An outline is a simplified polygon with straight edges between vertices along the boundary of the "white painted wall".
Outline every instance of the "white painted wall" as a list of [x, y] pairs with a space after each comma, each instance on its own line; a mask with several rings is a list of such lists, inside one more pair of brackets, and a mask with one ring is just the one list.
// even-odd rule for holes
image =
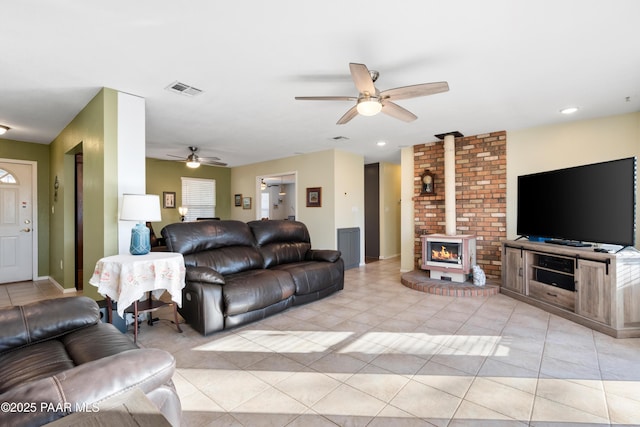
[[[360, 228], [360, 264], [364, 266], [364, 158], [356, 154], [335, 150], [334, 166], [335, 182], [334, 195], [335, 193], [335, 203], [334, 207], [335, 217], [335, 229], [356, 227]], [[334, 237], [337, 245], [337, 231], [334, 231]]]
[[415, 183], [414, 176], [414, 151], [413, 147], [406, 147], [401, 150], [401, 216], [400, 220], [401, 226], [401, 272], [408, 272], [414, 270], [414, 250], [415, 232], [414, 193], [414, 187]]
[[400, 219], [401, 197], [401, 165], [382, 162], [380, 164], [380, 258], [385, 259], [395, 257], [400, 255], [400, 246], [401, 226]]
[[[307, 225], [314, 248], [337, 249], [337, 228], [363, 226], [364, 222], [364, 162], [361, 156], [333, 149], [232, 168], [231, 173], [231, 194], [241, 194], [245, 197], [252, 197], [252, 209], [246, 210], [241, 207], [232, 207], [230, 218], [247, 222], [256, 219], [255, 199], [260, 190], [256, 177], [288, 173], [296, 173], [296, 218]], [[322, 207], [306, 207], [306, 189], [312, 187], [322, 187]]]
[[[507, 137], [507, 238], [516, 238], [517, 202], [517, 177], [520, 175], [581, 165], [635, 156], [640, 159], [640, 113], [629, 114], [534, 128], [508, 132]], [[640, 243], [638, 229], [636, 235], [636, 248]], [[638, 209], [636, 208], [636, 223], [638, 224]], [[640, 199], [636, 193], [636, 201]]]
[[[117, 100], [118, 104], [117, 109], [117, 171], [118, 193], [118, 214], [119, 214], [122, 201], [122, 195], [126, 193], [131, 194], [145, 194], [146, 190], [145, 145], [146, 140], [145, 127], [145, 99], [125, 93], [118, 92]], [[132, 221], [118, 221], [118, 249], [121, 254], [129, 253], [131, 230], [136, 223]]]

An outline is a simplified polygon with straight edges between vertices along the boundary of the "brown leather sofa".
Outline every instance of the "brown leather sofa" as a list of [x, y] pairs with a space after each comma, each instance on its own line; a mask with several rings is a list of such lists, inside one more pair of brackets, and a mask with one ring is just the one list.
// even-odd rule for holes
[[286, 220], [253, 221], [248, 223], [228, 220], [169, 224], [161, 231], [169, 251], [182, 253], [185, 259], [186, 271], [186, 285], [183, 291], [183, 305], [178, 311], [192, 327], [204, 335], [217, 331], [259, 320], [295, 305], [312, 302], [344, 288], [344, 263], [338, 250], [312, 250], [307, 227], [301, 222]]
[[97, 303], [88, 297], [70, 297], [41, 301], [25, 305], [0, 308], [0, 401], [3, 406], [0, 416], [0, 426], [40, 426], [70, 414], [77, 409], [99, 407], [100, 402], [134, 388], [140, 388], [173, 426], [181, 425], [181, 404], [171, 380], [175, 369], [175, 361], [172, 355], [160, 349], [141, 349], [112, 325], [99, 321], [100, 313]]

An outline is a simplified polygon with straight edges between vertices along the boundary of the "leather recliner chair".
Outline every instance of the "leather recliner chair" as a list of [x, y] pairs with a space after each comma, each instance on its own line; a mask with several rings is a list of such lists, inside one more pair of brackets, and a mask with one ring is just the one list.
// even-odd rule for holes
[[68, 410], [51, 410], [50, 408], [79, 408], [91, 406], [136, 387], [140, 389], [168, 420], [173, 426], [181, 425], [181, 403], [171, 380], [175, 369], [175, 359], [166, 351], [152, 348], [141, 349], [112, 325], [99, 321], [100, 312], [97, 303], [88, 297], [70, 297], [41, 301], [25, 305], [0, 308], [0, 401], [10, 409], [12, 404], [18, 409], [28, 403], [33, 403], [25, 411], [0, 411], [0, 426], [39, 426], [69, 415]]

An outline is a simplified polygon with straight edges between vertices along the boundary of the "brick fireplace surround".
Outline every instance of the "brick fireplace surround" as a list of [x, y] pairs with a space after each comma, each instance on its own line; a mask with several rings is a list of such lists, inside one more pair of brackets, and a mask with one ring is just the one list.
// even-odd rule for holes
[[[501, 277], [501, 240], [506, 239], [506, 131], [487, 134], [455, 138], [456, 185], [456, 233], [476, 235], [477, 264], [481, 266], [488, 278], [495, 279]], [[414, 264], [416, 269], [420, 269], [422, 249], [420, 236], [426, 234], [445, 233], [444, 166], [444, 146], [441, 140], [414, 146], [414, 207], [415, 211]], [[420, 176], [426, 168], [435, 174], [435, 195], [420, 195]]]

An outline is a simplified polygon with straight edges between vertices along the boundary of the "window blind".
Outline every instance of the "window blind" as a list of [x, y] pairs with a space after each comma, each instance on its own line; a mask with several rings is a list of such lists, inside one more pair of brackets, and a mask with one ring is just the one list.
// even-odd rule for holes
[[188, 177], [181, 177], [182, 187], [182, 206], [188, 208], [188, 212], [185, 216], [185, 221], [194, 221], [198, 218], [208, 218], [215, 217], [216, 197], [216, 184], [215, 180], [209, 179], [194, 178]]

